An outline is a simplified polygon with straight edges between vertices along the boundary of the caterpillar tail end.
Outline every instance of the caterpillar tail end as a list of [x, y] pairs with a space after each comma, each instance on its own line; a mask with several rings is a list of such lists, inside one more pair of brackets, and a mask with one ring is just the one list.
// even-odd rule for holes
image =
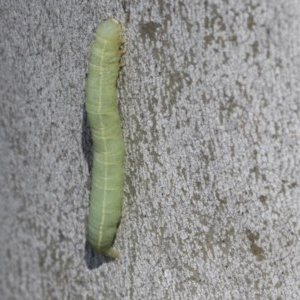
[[118, 250], [114, 248], [111, 248], [109, 249], [104, 253], [102, 253], [106, 256], [113, 259], [116, 259], [120, 257]]
[[119, 252], [118, 250], [112, 247], [106, 250], [107, 249], [102, 249], [96, 248], [91, 245], [91, 247], [94, 252], [107, 257], [111, 259], [116, 259], [120, 257]]

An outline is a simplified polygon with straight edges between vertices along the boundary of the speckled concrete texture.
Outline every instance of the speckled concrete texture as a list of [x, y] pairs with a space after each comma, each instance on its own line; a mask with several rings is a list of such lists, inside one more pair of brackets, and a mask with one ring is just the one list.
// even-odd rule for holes
[[[300, 33], [300, 1], [294, 0], [139, 1], [40, 1], [2, 0], [0, 6], [0, 221], [0, 299], [26, 299], [113, 299], [190, 299], [275, 299], [280, 300], [300, 299]], [[84, 108], [84, 88], [89, 50], [97, 24], [111, 15], [119, 19], [124, 27], [126, 52], [118, 83], [118, 95], [126, 152], [123, 216], [115, 242], [122, 258], [112, 262], [94, 254], [86, 244], [86, 226], [89, 200], [92, 145]]]

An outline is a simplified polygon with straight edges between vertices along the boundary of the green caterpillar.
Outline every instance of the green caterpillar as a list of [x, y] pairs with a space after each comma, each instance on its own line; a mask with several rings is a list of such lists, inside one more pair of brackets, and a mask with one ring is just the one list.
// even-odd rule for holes
[[110, 18], [99, 25], [96, 32], [96, 37], [91, 49], [86, 84], [86, 108], [88, 120], [90, 125], [93, 143], [93, 153], [92, 184], [90, 198], [90, 205], [88, 223], [88, 241], [95, 251], [111, 258], [115, 258], [119, 256], [118, 251], [112, 247], [121, 216], [122, 202], [122, 195], [124, 175], [123, 165], [124, 155], [124, 146], [122, 136], [121, 126], [117, 108], [117, 96], [116, 85], [120, 64], [120, 60], [122, 53], [120, 49], [122, 41], [121, 36], [122, 30], [120, 22]]

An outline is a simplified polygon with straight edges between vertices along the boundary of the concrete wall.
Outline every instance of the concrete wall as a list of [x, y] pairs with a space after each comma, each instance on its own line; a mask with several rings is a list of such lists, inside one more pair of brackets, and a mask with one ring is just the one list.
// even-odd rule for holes
[[[300, 299], [300, 79], [300, 2], [280, 0], [142, 1], [40, 1], [2, 0], [0, 7], [1, 46], [0, 101], [0, 289], [1, 299], [268, 299]], [[112, 14], [124, 24], [127, 51], [118, 83], [118, 96], [126, 149], [126, 180], [124, 188], [123, 216], [115, 243], [121, 254], [121, 260], [110, 262], [92, 253], [86, 243], [86, 226], [90, 192], [91, 142], [84, 109], [84, 89], [88, 56], [96, 25]]]

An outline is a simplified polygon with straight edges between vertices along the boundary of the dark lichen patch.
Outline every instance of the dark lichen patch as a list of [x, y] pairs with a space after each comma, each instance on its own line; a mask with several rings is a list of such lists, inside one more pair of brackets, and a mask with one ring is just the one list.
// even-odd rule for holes
[[287, 186], [290, 188], [294, 188], [298, 186], [297, 182], [293, 182]]
[[253, 56], [254, 58], [259, 52], [259, 45], [258, 41], [256, 41], [251, 45]]
[[161, 24], [154, 22], [151, 21], [140, 25], [140, 31], [143, 37], [147, 37], [146, 36], [151, 40], [155, 40], [157, 29], [161, 27]]
[[264, 205], [266, 205], [266, 203], [267, 197], [264, 195], [260, 195], [259, 197], [259, 201]]
[[254, 22], [254, 18], [252, 14], [249, 14], [248, 18], [247, 19], [247, 27], [249, 30], [253, 30], [254, 25], [256, 25], [255, 20]]
[[251, 173], [255, 175], [256, 180], [258, 180], [258, 179], [260, 175], [259, 167], [257, 166], [255, 166], [249, 170], [250, 172]]
[[264, 260], [265, 258], [264, 252], [263, 248], [257, 245], [256, 242], [259, 238], [259, 233], [255, 233], [251, 232], [252, 231], [248, 229], [247, 228], [246, 233], [248, 239], [251, 243], [250, 248], [253, 255], [256, 256], [259, 261]]

